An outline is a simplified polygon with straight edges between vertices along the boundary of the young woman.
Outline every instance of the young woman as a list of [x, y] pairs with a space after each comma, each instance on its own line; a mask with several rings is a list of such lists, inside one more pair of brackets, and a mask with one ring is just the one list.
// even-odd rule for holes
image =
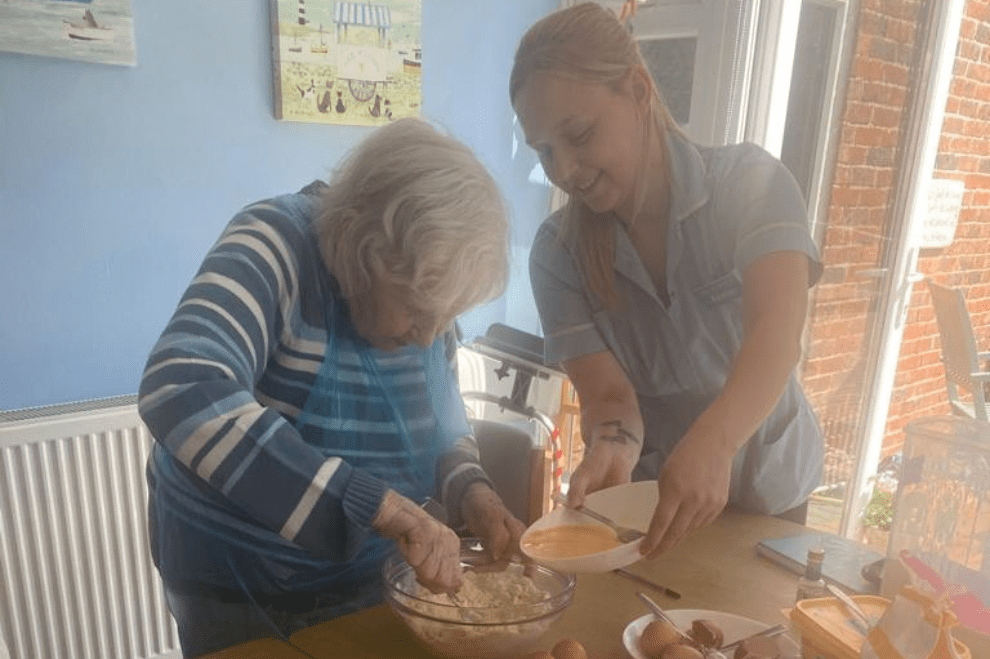
[[578, 506], [588, 492], [635, 479], [657, 479], [660, 499], [640, 551], [653, 557], [713, 520], [727, 504], [751, 511], [803, 520], [806, 499], [820, 477], [823, 450], [819, 426], [795, 378], [807, 305], [807, 290], [822, 272], [798, 186], [780, 162], [752, 144], [710, 149], [690, 142], [678, 128], [661, 99], [627, 28], [610, 12], [591, 2], [556, 12], [533, 25], [519, 43], [510, 80], [510, 96], [529, 145], [535, 149], [550, 180], [568, 194], [567, 204], [542, 224], [531, 251], [531, 279], [543, 327], [548, 361], [562, 364], [580, 397], [586, 456], [570, 480], [569, 502]]
[[480, 466], [455, 378], [453, 322], [458, 314], [502, 292], [507, 276], [507, 219], [500, 193], [486, 169], [467, 147], [418, 120], [406, 119], [376, 130], [340, 165], [328, 183], [315, 182], [301, 191], [252, 204], [237, 214], [210, 251], [149, 358], [140, 389], [139, 412], [156, 440], [148, 465], [151, 546], [186, 657], [197, 656], [260, 637], [287, 636], [303, 627], [377, 603], [381, 598], [380, 565], [397, 546], [423, 583], [435, 591], [454, 591], [461, 582], [459, 541], [454, 531], [429, 515], [418, 505], [430, 497], [443, 501], [451, 525], [465, 525], [497, 559], [516, 549], [523, 526], [503, 505]]

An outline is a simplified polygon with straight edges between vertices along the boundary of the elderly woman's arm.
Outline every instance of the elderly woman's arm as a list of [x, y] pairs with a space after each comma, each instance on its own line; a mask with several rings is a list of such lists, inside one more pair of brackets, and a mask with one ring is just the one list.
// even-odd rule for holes
[[[476, 439], [472, 434], [468, 433], [456, 439], [450, 451], [440, 457], [437, 467], [437, 491], [445, 508], [449, 524], [454, 528], [465, 526], [472, 535], [479, 537], [493, 560], [506, 558], [518, 549], [518, 541], [526, 527], [505, 506], [491, 481], [480, 465], [480, 453]], [[450, 401], [451, 415], [458, 416], [453, 426], [464, 428], [467, 424], [464, 403], [460, 396], [457, 372], [457, 347], [454, 332], [448, 332], [445, 337], [448, 362], [448, 389], [454, 399]]]

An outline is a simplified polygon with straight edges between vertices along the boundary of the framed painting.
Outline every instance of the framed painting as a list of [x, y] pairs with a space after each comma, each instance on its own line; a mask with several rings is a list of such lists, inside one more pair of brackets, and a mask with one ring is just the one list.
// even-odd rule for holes
[[131, 0], [0, 0], [0, 50], [28, 54], [108, 64], [134, 66], [136, 61]]
[[272, 33], [274, 115], [281, 120], [348, 125], [378, 125], [401, 117], [420, 116], [422, 97], [422, 51], [420, 38], [421, 0], [371, 0], [363, 2], [324, 0], [270, 0]]

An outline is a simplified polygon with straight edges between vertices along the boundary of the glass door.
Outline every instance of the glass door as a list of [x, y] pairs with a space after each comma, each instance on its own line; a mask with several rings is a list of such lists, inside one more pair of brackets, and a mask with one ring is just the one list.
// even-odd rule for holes
[[[804, 182], [811, 201], [815, 184], [826, 191], [811, 208], [826, 268], [822, 281], [813, 291], [803, 383], [821, 418], [826, 440], [826, 464], [822, 487], [814, 500], [812, 525], [873, 543], [883, 552], [886, 536], [870, 534], [888, 523], [897, 476], [896, 457], [903, 443], [903, 418], [891, 422], [891, 407], [916, 385], [902, 380], [913, 375], [898, 371], [914, 284], [921, 278], [916, 271], [927, 211], [928, 195], [959, 27], [949, 3], [917, 2], [908, 10], [849, 3], [847, 23], [854, 47], [848, 51], [841, 87], [845, 94], [831, 132], [833, 162]], [[833, 23], [834, 2], [806, 0], [802, 5], [793, 84], [781, 156], [801, 182], [817, 153], [829, 153], [829, 145], [802, 145], [810, 131], [805, 126], [820, 77], [817, 55], [801, 55], [802, 49], [820, 50]]]
[[754, 25], [757, 3], [734, 0], [646, 0], [639, 3], [630, 25], [649, 69], [675, 118], [690, 137], [703, 144], [716, 145], [736, 142], [742, 137], [747, 73], [755, 39]]
[[809, 525], [860, 538], [862, 520], [884, 513], [883, 500], [892, 486], [882, 473], [903, 442], [901, 427], [888, 427], [888, 411], [904, 385], [895, 388], [901, 344], [913, 287], [929, 181], [945, 98], [946, 61], [950, 66], [959, 24], [948, 3], [918, 0], [902, 3], [863, 3], [858, 0], [763, 0], [647, 0], [640, 2], [631, 26], [652, 71], [678, 120], [695, 140], [713, 145], [750, 139], [779, 156], [795, 177], [805, 195], [815, 235], [825, 263], [824, 276], [812, 291], [801, 380], [822, 422], [826, 444], [826, 463], [821, 487], [814, 497]]

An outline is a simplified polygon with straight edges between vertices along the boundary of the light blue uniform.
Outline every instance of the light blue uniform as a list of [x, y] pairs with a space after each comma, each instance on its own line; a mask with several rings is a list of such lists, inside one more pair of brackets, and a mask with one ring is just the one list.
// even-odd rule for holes
[[[656, 478], [663, 462], [691, 424], [722, 390], [743, 341], [742, 274], [757, 258], [781, 250], [805, 252], [810, 262], [810, 287], [820, 277], [822, 266], [809, 229], [805, 203], [796, 182], [780, 161], [752, 143], [715, 148], [700, 147], [677, 135], [667, 137], [672, 183], [666, 271], [670, 306], [665, 308], [626, 231], [616, 222], [615, 284], [625, 305], [617, 312], [607, 311], [589, 288], [577, 262], [577, 245], [574, 236], [558, 236], [560, 213], [550, 216], [538, 230], [530, 258], [531, 279], [545, 337], [546, 360], [555, 364], [588, 354], [610, 350], [624, 369], [636, 391], [645, 427], [644, 450], [632, 476], [636, 480]], [[752, 512], [777, 514], [803, 503], [820, 479], [824, 451], [819, 424], [793, 374], [776, 407], [735, 459], [728, 502]]]

